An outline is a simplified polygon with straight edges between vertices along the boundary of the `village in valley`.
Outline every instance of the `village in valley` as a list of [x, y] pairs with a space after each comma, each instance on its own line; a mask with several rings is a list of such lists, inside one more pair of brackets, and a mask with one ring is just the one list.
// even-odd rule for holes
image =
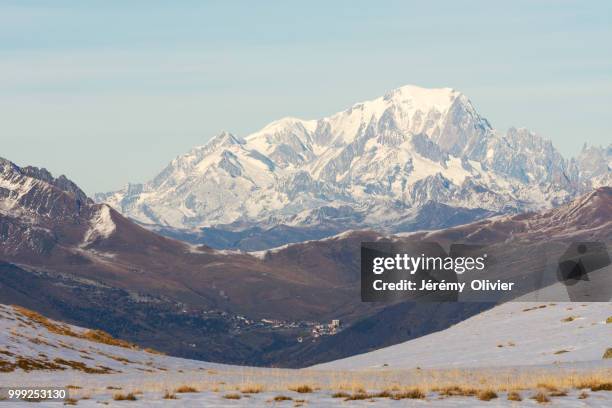
[[[291, 330], [296, 332], [296, 342], [301, 343], [309, 340], [314, 341], [320, 338], [328, 336], [333, 336], [339, 333], [343, 328], [340, 319], [333, 319], [326, 323], [315, 321], [293, 321], [265, 318], [257, 319], [238, 314], [231, 314], [225, 311], [213, 310], [198, 311], [205, 318], [215, 318], [224, 320], [229, 323], [231, 334], [240, 334], [249, 331], [259, 330], [280, 331], [289, 331]], [[199, 314], [194, 310], [188, 310], [184, 304], [177, 304], [183, 314]]]

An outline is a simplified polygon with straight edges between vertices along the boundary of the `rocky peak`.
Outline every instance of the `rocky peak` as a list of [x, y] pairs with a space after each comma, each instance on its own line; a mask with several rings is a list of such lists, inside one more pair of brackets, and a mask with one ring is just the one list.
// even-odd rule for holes
[[211, 151], [216, 150], [223, 147], [229, 147], [235, 145], [241, 145], [246, 142], [231, 133], [224, 131], [218, 135], [212, 138], [205, 146], [206, 150]]
[[46, 169], [28, 166], [22, 168], [5, 159], [0, 159], [0, 201], [5, 201], [3, 206], [31, 212], [35, 214], [52, 217], [57, 216], [78, 216], [83, 206], [95, 204], [78, 186], [63, 175], [56, 178]]

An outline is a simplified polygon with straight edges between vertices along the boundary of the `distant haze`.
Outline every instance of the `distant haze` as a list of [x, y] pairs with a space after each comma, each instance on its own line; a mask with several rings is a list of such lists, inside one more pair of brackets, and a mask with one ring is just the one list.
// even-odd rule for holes
[[550, 139], [566, 157], [576, 154], [583, 144], [608, 144], [612, 139], [612, 2], [513, 2], [509, 4], [481, 1], [428, 5], [423, 2], [266, 2], [173, 2], [151, 1], [116, 2], [38, 1], [24, 2], [8, 0], [0, 4], [0, 155], [19, 164], [46, 167], [56, 175], [65, 174], [90, 193], [117, 189], [127, 183], [149, 180], [176, 156], [226, 130], [244, 136], [285, 115], [315, 120], [408, 83], [433, 88], [452, 87], [464, 93], [494, 128], [504, 131], [511, 126], [528, 128]]

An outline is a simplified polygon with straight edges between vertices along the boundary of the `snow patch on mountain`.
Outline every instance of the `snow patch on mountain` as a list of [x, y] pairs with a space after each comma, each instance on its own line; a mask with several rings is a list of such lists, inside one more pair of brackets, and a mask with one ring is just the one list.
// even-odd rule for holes
[[0, 197], [3, 198], [0, 202], [0, 214], [16, 216], [15, 211], [17, 211], [25, 215], [19, 208], [20, 199], [24, 196], [29, 193], [30, 189], [34, 186], [35, 182], [33, 179], [28, 179], [18, 182], [12, 179], [8, 179], [0, 178]]
[[84, 247], [94, 242], [98, 239], [106, 239], [110, 237], [116, 229], [116, 226], [111, 216], [111, 210], [109, 206], [103, 204], [90, 222], [90, 227], [86, 232], [81, 247]]

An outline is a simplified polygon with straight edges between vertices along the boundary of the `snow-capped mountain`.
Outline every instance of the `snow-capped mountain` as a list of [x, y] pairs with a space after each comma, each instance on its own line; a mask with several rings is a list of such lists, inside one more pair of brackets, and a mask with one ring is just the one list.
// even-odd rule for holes
[[[413, 220], [429, 216], [422, 213], [433, 203], [445, 206], [443, 213], [437, 208], [440, 227], [447, 226], [453, 216], [461, 223], [492, 214], [554, 207], [593, 187], [591, 175], [598, 174], [597, 186], [610, 183], [610, 150], [585, 150], [577, 160], [565, 160], [550, 142], [524, 129], [510, 129], [505, 135], [495, 131], [486, 119], [480, 116], [466, 96], [453, 89], [427, 89], [406, 85], [374, 100], [357, 104], [349, 109], [319, 120], [281, 119], [244, 138], [224, 132], [207, 143], [173, 160], [157, 177], [145, 184], [132, 184], [118, 192], [97, 195], [97, 199], [105, 202], [141, 223], [184, 229], [211, 227], [238, 230], [253, 227], [269, 228], [280, 225], [303, 228], [324, 225], [336, 232], [357, 227], [374, 227], [394, 232], [424, 228]], [[457, 218], [457, 210], [467, 213]]]

